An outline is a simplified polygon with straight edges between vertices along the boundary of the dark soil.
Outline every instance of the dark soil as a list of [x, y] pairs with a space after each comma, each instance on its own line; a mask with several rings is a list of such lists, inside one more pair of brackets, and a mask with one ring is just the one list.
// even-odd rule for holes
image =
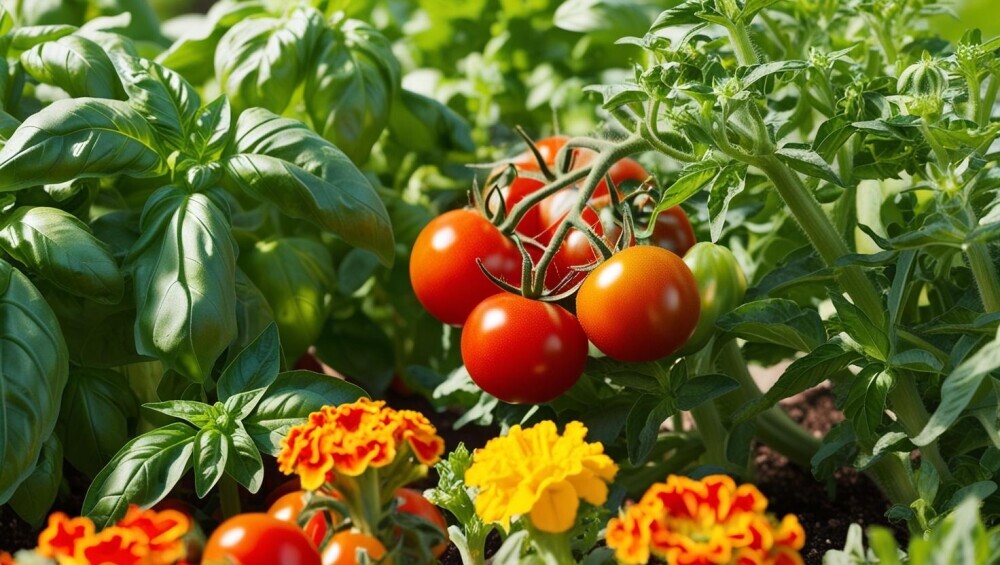
[[[883, 516], [890, 505], [868, 478], [849, 469], [841, 470], [835, 477], [835, 498], [831, 498], [825, 485], [816, 481], [809, 472], [790, 463], [782, 456], [760, 444], [756, 449], [757, 485], [770, 501], [770, 510], [780, 517], [791, 512], [798, 516], [807, 534], [807, 542], [802, 554], [807, 564], [820, 564], [826, 550], [843, 548], [849, 524], [858, 523], [865, 527], [876, 524], [891, 526]], [[463, 442], [471, 449], [481, 446], [497, 433], [496, 429], [470, 425], [456, 431], [452, 425], [459, 415], [452, 412], [435, 413], [423, 398], [401, 396], [390, 393], [389, 404], [396, 408], [405, 408], [423, 411], [435, 424], [449, 447]], [[819, 388], [792, 399], [784, 405], [789, 414], [817, 436], [822, 435], [843, 418], [835, 408], [832, 395], [828, 389]], [[35, 546], [37, 531], [22, 521], [6, 506], [0, 506], [0, 549], [11, 551]], [[89, 480], [66, 465], [66, 476], [72, 494], [58, 501], [56, 509], [77, 515]], [[183, 482], [174, 493], [175, 497], [193, 503], [191, 508], [207, 531], [218, 519], [217, 509], [195, 498], [192, 486]], [[258, 496], [247, 496], [242, 503], [247, 511], [262, 511], [267, 507], [266, 495], [287, 479], [275, 470], [272, 462], [266, 473], [268, 480]], [[450, 547], [440, 561], [449, 565], [462, 563], [455, 547]], [[487, 554], [495, 552], [501, 541], [497, 534], [488, 539]], [[431, 476], [417, 486], [425, 488], [434, 484], [436, 477]], [[906, 541], [905, 530], [895, 526], [899, 540]]]

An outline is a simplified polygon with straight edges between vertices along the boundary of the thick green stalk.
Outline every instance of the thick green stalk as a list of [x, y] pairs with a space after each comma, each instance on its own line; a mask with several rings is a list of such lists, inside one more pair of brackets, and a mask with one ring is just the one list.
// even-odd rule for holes
[[[827, 265], [833, 267], [838, 259], [850, 252], [843, 238], [834, 227], [813, 194], [807, 189], [798, 176], [776, 157], [768, 156], [762, 159], [759, 166], [771, 180], [801, 228]], [[839, 270], [838, 279], [845, 291], [875, 325], [885, 326], [885, 313], [880, 295], [859, 267], [849, 266]]]
[[223, 518], [228, 518], [237, 515], [241, 512], [241, 504], [239, 495], [238, 486], [234, 478], [227, 474], [224, 474], [219, 481], [220, 501]]
[[726, 442], [728, 433], [723, 423], [716, 406], [713, 401], [707, 401], [691, 409], [690, 413], [702, 438], [706, 449], [704, 463], [724, 468], [730, 467], [726, 454]]
[[[898, 371], [896, 375], [895, 384], [889, 394], [889, 398], [892, 408], [904, 429], [909, 437], [914, 437], [921, 432], [929, 420], [929, 415], [923, 403], [915, 382], [915, 375], [906, 371]], [[932, 464], [942, 479], [947, 480], [951, 478], [950, 469], [940, 453], [939, 445], [936, 441], [921, 447], [920, 452], [922, 457]]]
[[[767, 445], [785, 456], [791, 461], [804, 469], [810, 469], [812, 459], [819, 448], [820, 442], [794, 421], [779, 407], [775, 406], [757, 416], [756, 421], [756, 436]], [[740, 384], [739, 388], [731, 393], [741, 405], [761, 397], [761, 392], [748, 370], [739, 347], [735, 340], [730, 340], [720, 348], [717, 360], [718, 368], [725, 374], [735, 379]]]
[[753, 65], [760, 63], [759, 58], [750, 38], [747, 26], [740, 22], [733, 22], [727, 29], [732, 43], [737, 60], [741, 66]]
[[913, 482], [911, 473], [909, 469], [909, 464], [904, 455], [898, 455], [894, 453], [888, 453], [880, 459], [867, 470], [867, 474], [873, 478], [877, 484], [892, 502], [906, 506], [919, 499], [919, 495]]
[[987, 126], [991, 119], [994, 105], [1000, 92], [1000, 79], [997, 75], [991, 74], [987, 80], [986, 92], [979, 107], [979, 113], [977, 117], [977, 121], [981, 127]]
[[1000, 312], [1000, 278], [986, 243], [980, 242], [973, 242], [966, 246], [965, 251], [987, 313]]

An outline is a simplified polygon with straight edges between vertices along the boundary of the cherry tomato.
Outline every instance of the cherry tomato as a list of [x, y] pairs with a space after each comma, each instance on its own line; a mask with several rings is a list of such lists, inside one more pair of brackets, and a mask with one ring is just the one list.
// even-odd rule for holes
[[694, 231], [688, 217], [680, 206], [674, 206], [660, 213], [657, 217], [650, 240], [651, 244], [668, 250], [679, 256], [684, 256], [696, 243]]
[[596, 347], [611, 358], [628, 362], [654, 361], [677, 351], [691, 336], [698, 322], [700, 309], [700, 298], [697, 284], [690, 270], [680, 257], [662, 248], [651, 246], [639, 246], [625, 249], [603, 263], [588, 275], [577, 295], [577, 315], [586, 335]]
[[447, 548], [449, 544], [448, 540], [447, 523], [439, 509], [425, 498], [419, 491], [407, 488], [400, 488], [395, 491], [395, 496], [403, 501], [397, 509], [402, 512], [422, 517], [439, 528], [445, 537], [444, 541], [432, 548], [432, 555], [436, 558], [440, 557]]
[[297, 476], [283, 482], [271, 491], [265, 499], [265, 505], [269, 507], [273, 505], [278, 499], [289, 493], [302, 490], [300, 480]]
[[742, 304], [746, 292], [747, 284], [746, 278], [736, 258], [730, 250], [722, 246], [707, 242], [701, 242], [692, 247], [683, 258], [696, 280], [700, 291], [700, 315], [696, 330], [680, 352], [685, 355], [699, 350], [704, 347], [715, 332], [715, 325], [719, 318]]
[[359, 550], [364, 550], [372, 562], [384, 557], [386, 553], [386, 548], [379, 540], [372, 536], [354, 531], [343, 531], [334, 535], [322, 553], [322, 565], [356, 565], [358, 561], [357, 555]]
[[[552, 167], [560, 150], [564, 147], [569, 138], [564, 136], [552, 136], [535, 141], [534, 143], [547, 166]], [[521, 171], [540, 172], [540, 167], [534, 154], [530, 151], [525, 151], [514, 157], [510, 162]]]
[[415, 294], [423, 306], [436, 318], [447, 324], [462, 325], [472, 310], [486, 298], [502, 291], [481, 270], [477, 263], [479, 259], [491, 274], [514, 284], [519, 283], [522, 264], [521, 256], [515, 245], [484, 217], [472, 210], [463, 209], [448, 212], [432, 220], [420, 233], [414, 245], [410, 260], [410, 277]]
[[587, 356], [587, 340], [576, 318], [563, 308], [510, 293], [502, 293], [484, 300], [470, 315], [461, 337], [462, 357], [473, 381], [486, 392], [508, 403], [544, 403], [556, 398], [574, 385], [582, 374]]
[[[271, 516], [285, 522], [298, 526], [298, 521], [306, 502], [306, 491], [301, 490], [288, 493], [282, 496], [270, 506], [267, 513]], [[307, 536], [318, 548], [327, 533], [328, 527], [323, 512], [316, 512], [303, 529]], [[340, 518], [331, 512], [332, 523], [336, 524]]]
[[[525, 198], [546, 185], [543, 181], [534, 178], [523, 176], [517, 176], [508, 186], [495, 191], [487, 187], [487, 197], [486, 208], [490, 214], [494, 214], [499, 208], [499, 198], [503, 199], [505, 212], [509, 214], [512, 209]], [[530, 208], [518, 223], [515, 229], [520, 234], [526, 237], [535, 238], [544, 231], [540, 217], [541, 208], [537, 205]]]
[[248, 513], [235, 516], [225, 521], [213, 532], [206, 545], [203, 555], [203, 563], [235, 563], [241, 565], [273, 565], [277, 563], [284, 565], [319, 565], [321, 561], [319, 552], [314, 545], [298, 527], [263, 513]]

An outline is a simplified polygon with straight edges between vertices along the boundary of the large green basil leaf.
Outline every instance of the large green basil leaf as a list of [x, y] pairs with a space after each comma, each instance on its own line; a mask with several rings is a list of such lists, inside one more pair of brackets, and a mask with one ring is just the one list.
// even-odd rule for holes
[[97, 43], [76, 35], [68, 35], [36, 46], [21, 55], [20, 60], [26, 72], [39, 82], [56, 86], [66, 91], [72, 97], [88, 97], [121, 99], [123, 95], [122, 85], [107, 54]]
[[260, 200], [273, 204], [289, 216], [308, 220], [320, 227], [336, 234], [352, 245], [373, 251], [385, 265], [392, 262], [394, 246], [391, 224], [385, 206], [368, 180], [341, 151], [297, 121], [280, 117], [264, 109], [255, 108], [240, 115], [237, 124], [235, 141], [230, 151], [243, 154], [232, 156], [225, 161], [226, 179]]
[[196, 493], [199, 498], [204, 498], [220, 479], [224, 473], [230, 453], [230, 441], [218, 428], [204, 428], [198, 432], [195, 439], [194, 462], [195, 485]]
[[390, 41], [375, 29], [360, 21], [348, 20], [339, 29], [327, 31], [322, 40], [323, 47], [305, 82], [305, 104], [314, 129], [341, 149], [356, 163], [363, 163], [367, 160], [372, 147], [388, 123], [392, 102], [400, 85], [400, 66], [392, 51]]
[[116, 54], [113, 59], [114, 65], [122, 79], [131, 104], [141, 113], [171, 149], [185, 149], [188, 144], [188, 124], [193, 120], [201, 105], [200, 97], [193, 87], [177, 73], [155, 62], [124, 54]]
[[346, 319], [330, 319], [316, 342], [316, 355], [325, 363], [341, 374], [364, 386], [367, 391], [377, 394], [386, 390], [391, 383], [395, 367], [395, 353], [393, 342], [380, 326], [359, 310]]
[[240, 265], [254, 284], [266, 298], [272, 310], [279, 329], [281, 345], [287, 360], [295, 360], [314, 343], [322, 330], [330, 309], [336, 276], [333, 270], [331, 257], [327, 249], [318, 242], [300, 238], [284, 238], [258, 242], [252, 251], [240, 258]]
[[7, 53], [8, 57], [14, 57], [43, 43], [57, 40], [73, 33], [78, 30], [74, 25], [48, 24], [46, 25], [32, 25], [24, 27], [18, 27], [12, 30], [6, 35], [9, 40], [9, 45]]
[[165, 497], [190, 468], [197, 430], [186, 423], [177, 422], [153, 430], [137, 437], [124, 446], [112, 460], [97, 476], [88, 491], [83, 504], [82, 513], [93, 520], [99, 530], [123, 517], [131, 503], [148, 507]]
[[277, 326], [272, 323], [226, 367], [218, 381], [217, 390], [219, 401], [224, 402], [225, 411], [237, 419], [242, 419], [255, 407], [260, 398], [279, 372], [281, 361], [281, 351]]
[[233, 134], [231, 125], [232, 121], [232, 113], [230, 104], [226, 96], [222, 96], [200, 109], [191, 127], [191, 137], [192, 149], [200, 162], [204, 163], [216, 160], [230, 141]]
[[88, 226], [74, 216], [56, 208], [36, 207], [20, 207], [0, 222], [0, 247], [12, 257], [62, 290], [77, 295], [91, 298], [99, 302], [113, 304], [121, 301], [124, 290], [124, 279], [116, 261], [104, 244], [92, 235]]
[[134, 272], [137, 315], [135, 328], [138, 353], [159, 358], [167, 369], [172, 369], [197, 382], [203, 382], [209, 375], [216, 361], [237, 336], [235, 282], [236, 244], [231, 234], [229, 218], [206, 194], [187, 194], [172, 186], [153, 196], [142, 219], [143, 235], [137, 243], [134, 259]]
[[241, 2], [233, 0], [222, 0], [212, 6], [203, 20], [156, 58], [157, 62], [179, 73], [192, 83], [201, 84], [213, 76], [212, 57], [216, 52], [219, 41], [230, 28], [240, 22], [266, 13], [261, 2]]
[[35, 527], [41, 526], [50, 509], [55, 501], [63, 475], [63, 448], [57, 436], [53, 434], [44, 444], [39, 459], [38, 464], [30, 476], [22, 482], [10, 500], [10, 505], [21, 518]]
[[263, 462], [258, 447], [243, 426], [242, 422], [237, 422], [236, 429], [228, 438], [231, 455], [226, 464], [226, 472], [251, 493], [256, 493], [260, 488], [263, 482], [264, 474]]
[[69, 351], [70, 360], [77, 365], [88, 367], [110, 368], [151, 360], [137, 353], [134, 338], [135, 307], [131, 300], [124, 300], [118, 305], [102, 304], [67, 293], [50, 284], [39, 284], [39, 289], [57, 316]]
[[242, 269], [238, 267], [236, 277], [237, 321], [238, 335], [230, 347], [226, 363], [231, 363], [243, 349], [250, 345], [264, 330], [267, 326], [274, 322], [274, 315], [267, 300]]
[[33, 26], [71, 23], [75, 25], [83, 22], [86, 14], [88, 2], [84, 0], [15, 0], [7, 4], [10, 8], [15, 20], [24, 26]]
[[279, 375], [251, 415], [243, 421], [244, 426], [261, 452], [276, 456], [280, 450], [280, 442], [287, 434], [290, 428], [305, 421], [309, 414], [319, 410], [324, 406], [353, 402], [362, 397], [367, 396], [362, 389], [343, 380], [308, 371], [291, 371]]
[[159, 154], [153, 130], [142, 116], [127, 103], [121, 101], [83, 98], [57, 101], [26, 120], [16, 131], [0, 152], [0, 191], [17, 190], [41, 184], [57, 184], [84, 177], [99, 177], [123, 174], [135, 177], [149, 177], [160, 176], [166, 172], [166, 164]]
[[64, 444], [66, 459], [76, 468], [90, 477], [96, 476], [130, 438], [129, 420], [138, 416], [138, 403], [125, 375], [109, 370], [89, 368], [74, 368], [70, 373], [70, 377], [64, 392], [56, 430]]
[[466, 153], [475, 153], [475, 145], [471, 135], [471, 127], [460, 115], [436, 100], [401, 88], [398, 99], [392, 106], [388, 126], [394, 139], [408, 150], [423, 153], [430, 153], [456, 151]]
[[312, 53], [323, 29], [326, 25], [323, 16], [314, 8], [301, 6], [285, 18], [264, 18], [248, 19], [234, 25], [221, 39], [215, 52], [215, 67], [216, 77], [236, 110], [259, 106], [282, 112], [290, 103], [293, 94], [311, 63]]
[[0, 462], [0, 504], [5, 503], [20, 483], [30, 475], [35, 467], [44, 443], [53, 432], [68, 374], [68, 355], [57, 319], [38, 291], [25, 276], [0, 259]]

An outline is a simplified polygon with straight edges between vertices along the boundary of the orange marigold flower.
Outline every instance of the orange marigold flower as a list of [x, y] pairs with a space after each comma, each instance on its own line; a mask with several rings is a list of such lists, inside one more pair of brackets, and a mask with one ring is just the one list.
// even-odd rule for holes
[[428, 420], [419, 413], [408, 411], [397, 411], [385, 406], [384, 402], [364, 398], [352, 403], [326, 407], [311, 414], [307, 422], [293, 427], [283, 441], [278, 460], [280, 470], [286, 474], [298, 473], [304, 490], [318, 490], [324, 483], [333, 481], [337, 473], [348, 476], [359, 476], [370, 467], [377, 468], [386, 466], [395, 460], [404, 442], [409, 445], [414, 456], [420, 463], [429, 465], [437, 461], [444, 449], [444, 443]]
[[150, 552], [147, 536], [140, 530], [127, 528], [119, 526], [111, 526], [92, 536], [85, 538], [78, 543], [74, 557], [78, 563], [85, 563], [91, 565], [135, 565], [148, 563], [147, 557]]
[[185, 556], [186, 550], [183, 538], [191, 529], [191, 519], [183, 513], [175, 510], [167, 510], [157, 511], [152, 509], [144, 510], [135, 505], [130, 505], [126, 516], [118, 522], [118, 526], [143, 533], [147, 539], [153, 562], [166, 564], [173, 563]]
[[767, 500], [752, 484], [737, 485], [729, 476], [715, 475], [698, 480], [680, 476], [669, 476], [665, 482], [652, 485], [638, 503], [628, 507], [609, 523], [606, 535], [608, 546], [615, 550], [616, 558], [623, 563], [645, 563], [652, 554], [677, 565], [801, 565], [802, 561], [798, 551], [804, 546], [805, 536], [796, 516], [788, 515], [779, 523], [766, 513]]
[[74, 555], [77, 544], [82, 539], [92, 537], [95, 532], [95, 526], [89, 518], [83, 517], [70, 518], [65, 513], [55, 512], [49, 516], [47, 527], [39, 534], [37, 551], [40, 555], [55, 559], [70, 558]]
[[11, 554], [5, 551], [0, 551], [0, 565], [15, 565], [15, 562]]

